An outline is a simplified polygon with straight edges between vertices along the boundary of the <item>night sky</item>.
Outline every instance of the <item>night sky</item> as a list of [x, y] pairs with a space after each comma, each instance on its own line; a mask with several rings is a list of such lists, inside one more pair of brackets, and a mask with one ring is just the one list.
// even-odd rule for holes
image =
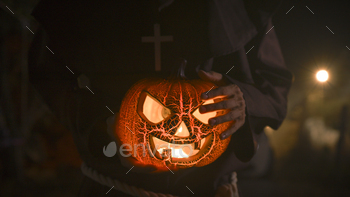
[[326, 1], [284, 1], [273, 19], [275, 27], [288, 68], [295, 74], [295, 86], [304, 85], [312, 85], [315, 81], [314, 75], [316, 70], [323, 69], [327, 69], [330, 73], [330, 83], [340, 88], [344, 83], [348, 83], [348, 75], [350, 72], [350, 12], [350, 1], [339, 0], [333, 1], [328, 0]]

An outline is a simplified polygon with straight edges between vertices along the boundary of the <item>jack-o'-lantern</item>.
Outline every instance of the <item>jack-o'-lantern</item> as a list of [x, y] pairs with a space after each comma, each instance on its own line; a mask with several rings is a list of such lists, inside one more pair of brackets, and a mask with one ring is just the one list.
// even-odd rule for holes
[[155, 78], [149, 78], [139, 81], [130, 88], [122, 101], [115, 134], [122, 144], [127, 145], [131, 148], [132, 156], [142, 163], [155, 165], [160, 169], [166, 167], [174, 169], [203, 166], [211, 163], [217, 159], [226, 149], [230, 140], [230, 137], [224, 140], [219, 139], [219, 135], [233, 123], [229, 122], [213, 126], [209, 125], [208, 120], [213, 117], [225, 114], [224, 110], [200, 114], [198, 108], [202, 105], [218, 102], [221, 98], [203, 101], [200, 96], [203, 92], [208, 91], [216, 85], [202, 80], [189, 80], [184, 77], [183, 72], [184, 67], [181, 66], [178, 77], [171, 77], [167, 79]]

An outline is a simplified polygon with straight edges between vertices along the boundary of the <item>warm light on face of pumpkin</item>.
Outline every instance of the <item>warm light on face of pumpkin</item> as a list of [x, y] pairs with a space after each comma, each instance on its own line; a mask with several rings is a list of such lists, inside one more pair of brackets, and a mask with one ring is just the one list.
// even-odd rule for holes
[[[215, 103], [214, 99], [203, 102], [200, 97], [201, 93], [210, 89], [213, 85], [207, 82], [192, 80], [177, 80], [169, 81], [165, 80], [153, 81], [148, 84], [144, 81], [136, 84], [127, 94], [123, 101], [120, 113], [118, 125], [117, 134], [122, 143], [138, 144], [142, 144], [151, 149], [145, 157], [141, 157], [141, 149], [136, 150], [138, 154], [137, 159], [146, 164], [152, 164], [160, 167], [166, 165], [169, 167], [182, 168], [207, 165], [212, 162], [225, 151], [230, 139], [222, 140], [219, 139], [219, 134], [228, 128], [231, 123], [226, 123], [214, 126], [208, 124], [209, 119], [224, 113], [212, 112], [202, 114], [198, 112], [200, 106]], [[132, 132], [125, 129], [127, 126]]]
[[[210, 118], [212, 118], [216, 116], [217, 116], [217, 112], [210, 112], [202, 114], [199, 111], [199, 107], [194, 113], [193, 111], [193, 116], [203, 123], [205, 124], [209, 124], [208, 122]], [[203, 105], [211, 104], [215, 102], [214, 101], [213, 99], [209, 100], [208, 100], [203, 103]]]
[[[173, 158], [187, 158], [191, 156], [196, 155], [199, 151], [200, 150], [195, 150], [194, 144], [190, 144], [182, 145], [170, 143], [161, 140], [157, 138], [153, 138], [153, 141], [154, 145], [159, 153], [162, 154], [164, 149], [171, 149], [172, 157]], [[183, 121], [178, 128], [176, 133], [175, 134], [176, 137], [189, 137], [190, 135], [186, 126]], [[201, 140], [201, 148], [205, 142], [205, 138]]]
[[[188, 158], [197, 154], [200, 150], [207, 138], [201, 139], [201, 145], [196, 147], [195, 143], [187, 144], [183, 144], [169, 143], [151, 135], [151, 148], [157, 150], [160, 156], [154, 155], [160, 159], [167, 156], [164, 150], [171, 151], [171, 157], [174, 161], [178, 158]], [[146, 96], [141, 96], [139, 107], [141, 107], [142, 105], [141, 116], [145, 118], [152, 123], [159, 123], [169, 117], [172, 112], [148, 93], [142, 93]], [[174, 135], [173, 134], [174, 138], [187, 138], [191, 136], [187, 126], [184, 121], [181, 121], [180, 125], [178, 126]], [[193, 116], [203, 123], [208, 125], [208, 120], [213, 117], [215, 117], [217, 113], [213, 112], [202, 114], [199, 113], [199, 108], [193, 112]], [[209, 104], [214, 103], [213, 99], [203, 102], [203, 104]], [[169, 131], [164, 130], [165, 134]]]
[[182, 122], [178, 128], [175, 134], [174, 135], [178, 137], [189, 137], [190, 135], [190, 134], [184, 122]]
[[146, 95], [146, 98], [145, 98], [142, 110], [142, 112], [147, 119], [151, 122], [154, 123], [158, 123], [162, 121], [170, 115], [170, 110], [165, 107], [160, 103], [149, 95]]

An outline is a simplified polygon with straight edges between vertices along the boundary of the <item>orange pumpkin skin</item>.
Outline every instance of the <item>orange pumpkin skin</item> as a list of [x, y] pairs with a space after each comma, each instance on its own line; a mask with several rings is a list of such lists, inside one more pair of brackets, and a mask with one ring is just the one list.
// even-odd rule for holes
[[[145, 164], [150, 164], [155, 166], [159, 169], [166, 167], [173, 169], [204, 166], [213, 162], [225, 151], [230, 141], [231, 137], [224, 140], [219, 139], [220, 134], [231, 126], [233, 121], [213, 126], [203, 123], [193, 116], [193, 112], [199, 108], [202, 103], [201, 94], [213, 88], [214, 84], [200, 80], [190, 80], [177, 78], [175, 79], [164, 79], [151, 78], [141, 80], [132, 86], [126, 94], [122, 102], [119, 115], [116, 126], [115, 134], [121, 144], [129, 144], [132, 148], [132, 155], [139, 161]], [[158, 152], [153, 150], [152, 142], [151, 137], [156, 137], [164, 141], [179, 144], [200, 144], [201, 141], [205, 141], [205, 147], [202, 143], [202, 147], [196, 155], [185, 158], [164, 159], [159, 156]], [[140, 105], [145, 101], [141, 99], [145, 93], [157, 99], [160, 103], [172, 112], [165, 120], [155, 124], [147, 121], [140, 111]], [[190, 136], [186, 137], [174, 137], [177, 128], [180, 126], [181, 122], [185, 123]], [[144, 149], [143, 147], [151, 147], [150, 151]], [[228, 111], [222, 111], [223, 114]]]

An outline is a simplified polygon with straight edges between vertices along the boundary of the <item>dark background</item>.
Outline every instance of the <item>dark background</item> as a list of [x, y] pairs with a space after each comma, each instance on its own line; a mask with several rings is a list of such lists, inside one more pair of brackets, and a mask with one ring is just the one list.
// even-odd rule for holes
[[[350, 133], [349, 129], [350, 83], [350, 50], [345, 47], [350, 47], [350, 2], [345, 0], [303, 1], [289, 1], [283, 2], [273, 19], [276, 32], [288, 67], [295, 74], [295, 80], [289, 96], [288, 115], [281, 128], [275, 131], [269, 128], [265, 130], [272, 150], [260, 148], [258, 154], [253, 160], [251, 169], [239, 173], [238, 184], [244, 196], [350, 196]], [[32, 87], [27, 83], [28, 79], [26, 68], [27, 50], [34, 35], [25, 27], [27, 26], [35, 33], [38, 23], [29, 15], [38, 0], [7, 0], [0, 2], [0, 73], [1, 77], [0, 112], [0, 196], [76, 196], [82, 176], [79, 167], [81, 162], [69, 131], [62, 127], [51, 113]], [[329, 81], [322, 83], [317, 82], [315, 75], [320, 68], [327, 70], [330, 76]], [[15, 14], [10, 13], [8, 6]], [[306, 8], [307, 5], [313, 13]], [[328, 30], [327, 25], [333, 32]]]

